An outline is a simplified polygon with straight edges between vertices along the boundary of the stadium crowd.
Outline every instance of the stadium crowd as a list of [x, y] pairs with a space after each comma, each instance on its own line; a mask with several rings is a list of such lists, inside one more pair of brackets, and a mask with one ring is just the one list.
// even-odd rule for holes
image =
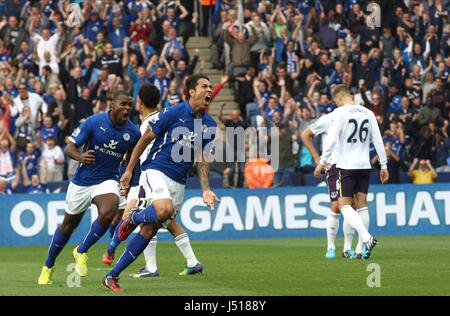
[[[226, 117], [220, 111], [218, 119], [227, 127], [278, 126], [280, 137], [280, 169], [267, 171], [271, 179], [255, 180], [253, 171], [270, 166], [264, 157], [224, 169], [231, 185], [236, 171], [237, 186], [244, 186], [244, 176], [249, 187], [264, 187], [281, 184], [284, 174], [311, 173], [316, 163], [302, 143], [299, 134], [319, 117], [333, 111], [336, 107], [330, 96], [335, 85], [343, 83], [350, 86], [357, 100], [374, 111], [385, 141], [392, 183], [399, 183], [399, 171], [408, 171], [415, 183], [431, 183], [443, 172], [450, 172], [450, 37], [449, 8], [440, 0], [386, 0], [374, 1], [352, 0], [285, 0], [275, 1], [253, 0], [123, 0], [51, 1], [0, 0], [0, 193], [19, 191], [32, 193], [45, 192], [46, 183], [70, 179], [76, 171], [74, 161], [66, 158], [63, 151], [70, 135], [87, 116], [109, 110], [113, 92], [118, 89], [126, 89], [136, 98], [139, 87], [146, 82], [156, 85], [162, 94], [160, 108], [174, 105], [185, 99], [182, 82], [193, 73], [199, 60], [199, 49], [191, 57], [185, 47], [190, 38], [197, 34], [211, 38], [212, 67], [225, 70], [221, 86], [228, 81], [234, 90], [239, 108]], [[372, 27], [372, 15], [367, 10], [369, 2], [379, 3], [381, 10], [381, 25]], [[138, 109], [134, 109], [132, 120], [138, 122]], [[377, 166], [377, 157], [373, 153], [372, 164]], [[315, 143], [320, 148], [320, 138]]]

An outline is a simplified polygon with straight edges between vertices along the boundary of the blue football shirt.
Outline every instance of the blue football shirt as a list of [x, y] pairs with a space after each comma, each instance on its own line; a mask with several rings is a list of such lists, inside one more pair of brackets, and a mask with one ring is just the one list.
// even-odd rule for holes
[[178, 183], [185, 184], [189, 172], [193, 166], [195, 158], [195, 152], [200, 150], [207, 150], [208, 144], [213, 144], [217, 125], [213, 118], [206, 112], [198, 119], [187, 101], [174, 106], [164, 109], [155, 120], [149, 122], [149, 125], [156, 137], [153, 145], [147, 158], [141, 165], [142, 170], [152, 169], [160, 171], [167, 176]]
[[[27, 173], [30, 178], [35, 174], [38, 174], [39, 168], [39, 161], [41, 154], [41, 150], [39, 149], [35, 149], [35, 150], [28, 160], [27, 163], [26, 167]], [[19, 165], [22, 165], [25, 159], [28, 155], [25, 151], [19, 158]]]
[[31, 185], [26, 187], [26, 193], [31, 194], [42, 194], [46, 193], [46, 189], [47, 189], [46, 185], [42, 184], [39, 184], [36, 186]]
[[107, 180], [119, 180], [120, 165], [124, 155], [135, 146], [140, 136], [139, 128], [129, 120], [122, 126], [113, 125], [108, 113], [102, 113], [91, 116], [77, 129], [71, 135], [70, 139], [77, 147], [84, 146], [84, 150], [95, 150], [95, 164], [91, 165], [85, 165], [81, 164], [77, 169], [72, 182], [77, 185], [82, 186], [89, 186], [98, 184]]

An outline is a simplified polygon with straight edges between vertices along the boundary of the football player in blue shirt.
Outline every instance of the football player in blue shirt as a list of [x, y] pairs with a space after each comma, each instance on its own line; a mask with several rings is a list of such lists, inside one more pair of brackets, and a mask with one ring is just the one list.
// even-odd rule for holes
[[[151, 126], [158, 121], [159, 112], [157, 108], [160, 98], [160, 92], [156, 86], [149, 84], [144, 84], [139, 89], [137, 102], [142, 122], [140, 128], [142, 134], [144, 134], [149, 124]], [[192, 248], [188, 234], [185, 231], [174, 218], [166, 228], [172, 235], [178, 248], [186, 260], [186, 267], [179, 275], [195, 274], [202, 271], [203, 265], [198, 261]], [[149, 277], [155, 277], [159, 276], [156, 259], [157, 236], [155, 235], [151, 240], [147, 247], [143, 251], [146, 263], [146, 267], [141, 269], [136, 273], [130, 274], [130, 277], [136, 278]], [[125, 210], [123, 218], [127, 219], [130, 211], [138, 205], [140, 186], [139, 184], [141, 171], [140, 164], [135, 167], [135, 172], [131, 186], [126, 198], [122, 197], [125, 201], [123, 207]], [[107, 250], [103, 256], [102, 262], [110, 266], [114, 260], [116, 248], [121, 242], [118, 235], [119, 228], [123, 221], [117, 221], [117, 226], [113, 233], [112, 238]], [[153, 142], [151, 142], [140, 157], [140, 163], [145, 162], [151, 149]], [[114, 220], [110, 227], [110, 233], [113, 228], [112, 227]], [[125, 170], [125, 163], [122, 172], [121, 176]]]
[[[132, 98], [124, 91], [116, 91], [111, 111], [91, 116], [72, 134], [66, 152], [69, 157], [80, 162], [79, 166], [73, 179], [70, 183], [67, 191], [65, 215], [62, 225], [56, 230], [49, 248], [48, 256], [38, 281], [40, 285], [50, 284], [56, 258], [61, 251], [80, 222], [84, 213], [92, 203], [98, 207], [98, 217], [92, 224], [89, 232], [82, 244], [74, 249], [73, 253], [76, 263], [75, 271], [81, 276], [87, 276], [87, 250], [106, 233], [118, 207], [120, 194], [119, 189], [119, 166], [125, 154], [135, 146], [140, 136], [139, 128], [128, 119], [133, 105]], [[79, 147], [84, 146], [84, 152], [80, 153]]]
[[[128, 191], [133, 170], [139, 161], [139, 158], [150, 142], [155, 141], [146, 160], [141, 166], [142, 171], [140, 183], [145, 192], [146, 209], [131, 212], [129, 218], [119, 227], [119, 238], [124, 241], [138, 225], [142, 224], [140, 232], [132, 239], [121, 257], [114, 267], [105, 277], [103, 281], [104, 286], [113, 291], [123, 291], [118, 282], [119, 274], [135, 260], [144, 250], [159, 228], [168, 226], [175, 217], [182, 204], [187, 176], [195, 163], [192, 158], [196, 158], [198, 173], [203, 193], [203, 201], [213, 210], [218, 197], [210, 190], [208, 172], [208, 163], [206, 159], [205, 149], [214, 139], [217, 124], [204, 109], [211, 103], [212, 89], [210, 81], [206, 75], [198, 74], [188, 78], [186, 82], [186, 90], [188, 94], [188, 101], [166, 109], [160, 113], [157, 120], [150, 125], [134, 149], [126, 170], [121, 178], [121, 187], [122, 193]], [[192, 268], [201, 270], [204, 268], [200, 265]], [[182, 158], [178, 155], [182, 151]]]

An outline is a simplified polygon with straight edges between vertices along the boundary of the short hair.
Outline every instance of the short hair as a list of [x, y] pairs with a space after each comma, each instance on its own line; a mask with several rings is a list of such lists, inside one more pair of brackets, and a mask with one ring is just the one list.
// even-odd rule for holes
[[161, 95], [159, 90], [155, 85], [151, 84], [144, 84], [139, 88], [138, 95], [145, 107], [151, 109], [156, 108], [160, 100]]
[[51, 73], [52, 73], [52, 70], [50, 66], [49, 65], [45, 65], [43, 68], [43, 70], [47, 71]]
[[205, 79], [209, 81], [211, 80], [204, 74], [199, 74], [201, 73], [188, 77], [185, 84], [186, 86], [187, 94], [189, 97], [189, 92], [192, 88], [194, 91], [196, 87], [199, 80], [201, 79]]
[[348, 86], [344, 84], [340, 84], [335, 87], [333, 91], [333, 95], [332, 98], [335, 99], [338, 97], [339, 97], [342, 95], [352, 95]]
[[114, 99], [117, 99], [120, 95], [124, 95], [128, 97], [130, 97], [130, 94], [125, 90], [116, 90], [114, 93]]

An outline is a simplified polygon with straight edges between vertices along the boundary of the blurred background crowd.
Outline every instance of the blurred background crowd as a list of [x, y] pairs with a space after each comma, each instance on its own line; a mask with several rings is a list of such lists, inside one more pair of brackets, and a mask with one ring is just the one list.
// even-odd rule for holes
[[[215, 95], [226, 85], [234, 90], [237, 107], [224, 114], [225, 104], [219, 107], [216, 117], [223, 127], [277, 127], [279, 131], [280, 169], [272, 170], [267, 160], [262, 156], [247, 162], [245, 153], [235, 153], [235, 159], [243, 155], [243, 161], [225, 165], [219, 169], [228, 186], [266, 187], [282, 185], [286, 175], [293, 178], [292, 184], [301, 186], [302, 181], [293, 181], [313, 171], [315, 162], [301, 142], [300, 133], [321, 116], [331, 112], [336, 108], [330, 97], [335, 85], [344, 83], [350, 86], [357, 101], [375, 112], [385, 142], [392, 184], [400, 182], [400, 175], [407, 172], [414, 183], [432, 183], [442, 174], [450, 171], [450, 46], [449, 2], [438, 0], [385, 0], [374, 1], [352, 0], [282, 0], [276, 1], [254, 0], [123, 0], [51, 1], [0, 0], [0, 193], [22, 192], [37, 193], [46, 191], [46, 183], [64, 181], [73, 177], [77, 163], [64, 156], [64, 148], [68, 137], [88, 116], [109, 110], [115, 89], [127, 89], [134, 98], [143, 83], [155, 84], [161, 92], [160, 108], [172, 106], [184, 100], [183, 81], [194, 72], [203, 71], [205, 62], [197, 49], [187, 50], [187, 42], [199, 36], [209, 38], [210, 67], [224, 74], [216, 88]], [[381, 11], [380, 25], [373, 27], [375, 13], [367, 11], [370, 2], [378, 3]], [[139, 122], [138, 111], [136, 107], [131, 118]], [[375, 168], [378, 160], [374, 153], [371, 158]], [[315, 145], [321, 149], [320, 137]]]

